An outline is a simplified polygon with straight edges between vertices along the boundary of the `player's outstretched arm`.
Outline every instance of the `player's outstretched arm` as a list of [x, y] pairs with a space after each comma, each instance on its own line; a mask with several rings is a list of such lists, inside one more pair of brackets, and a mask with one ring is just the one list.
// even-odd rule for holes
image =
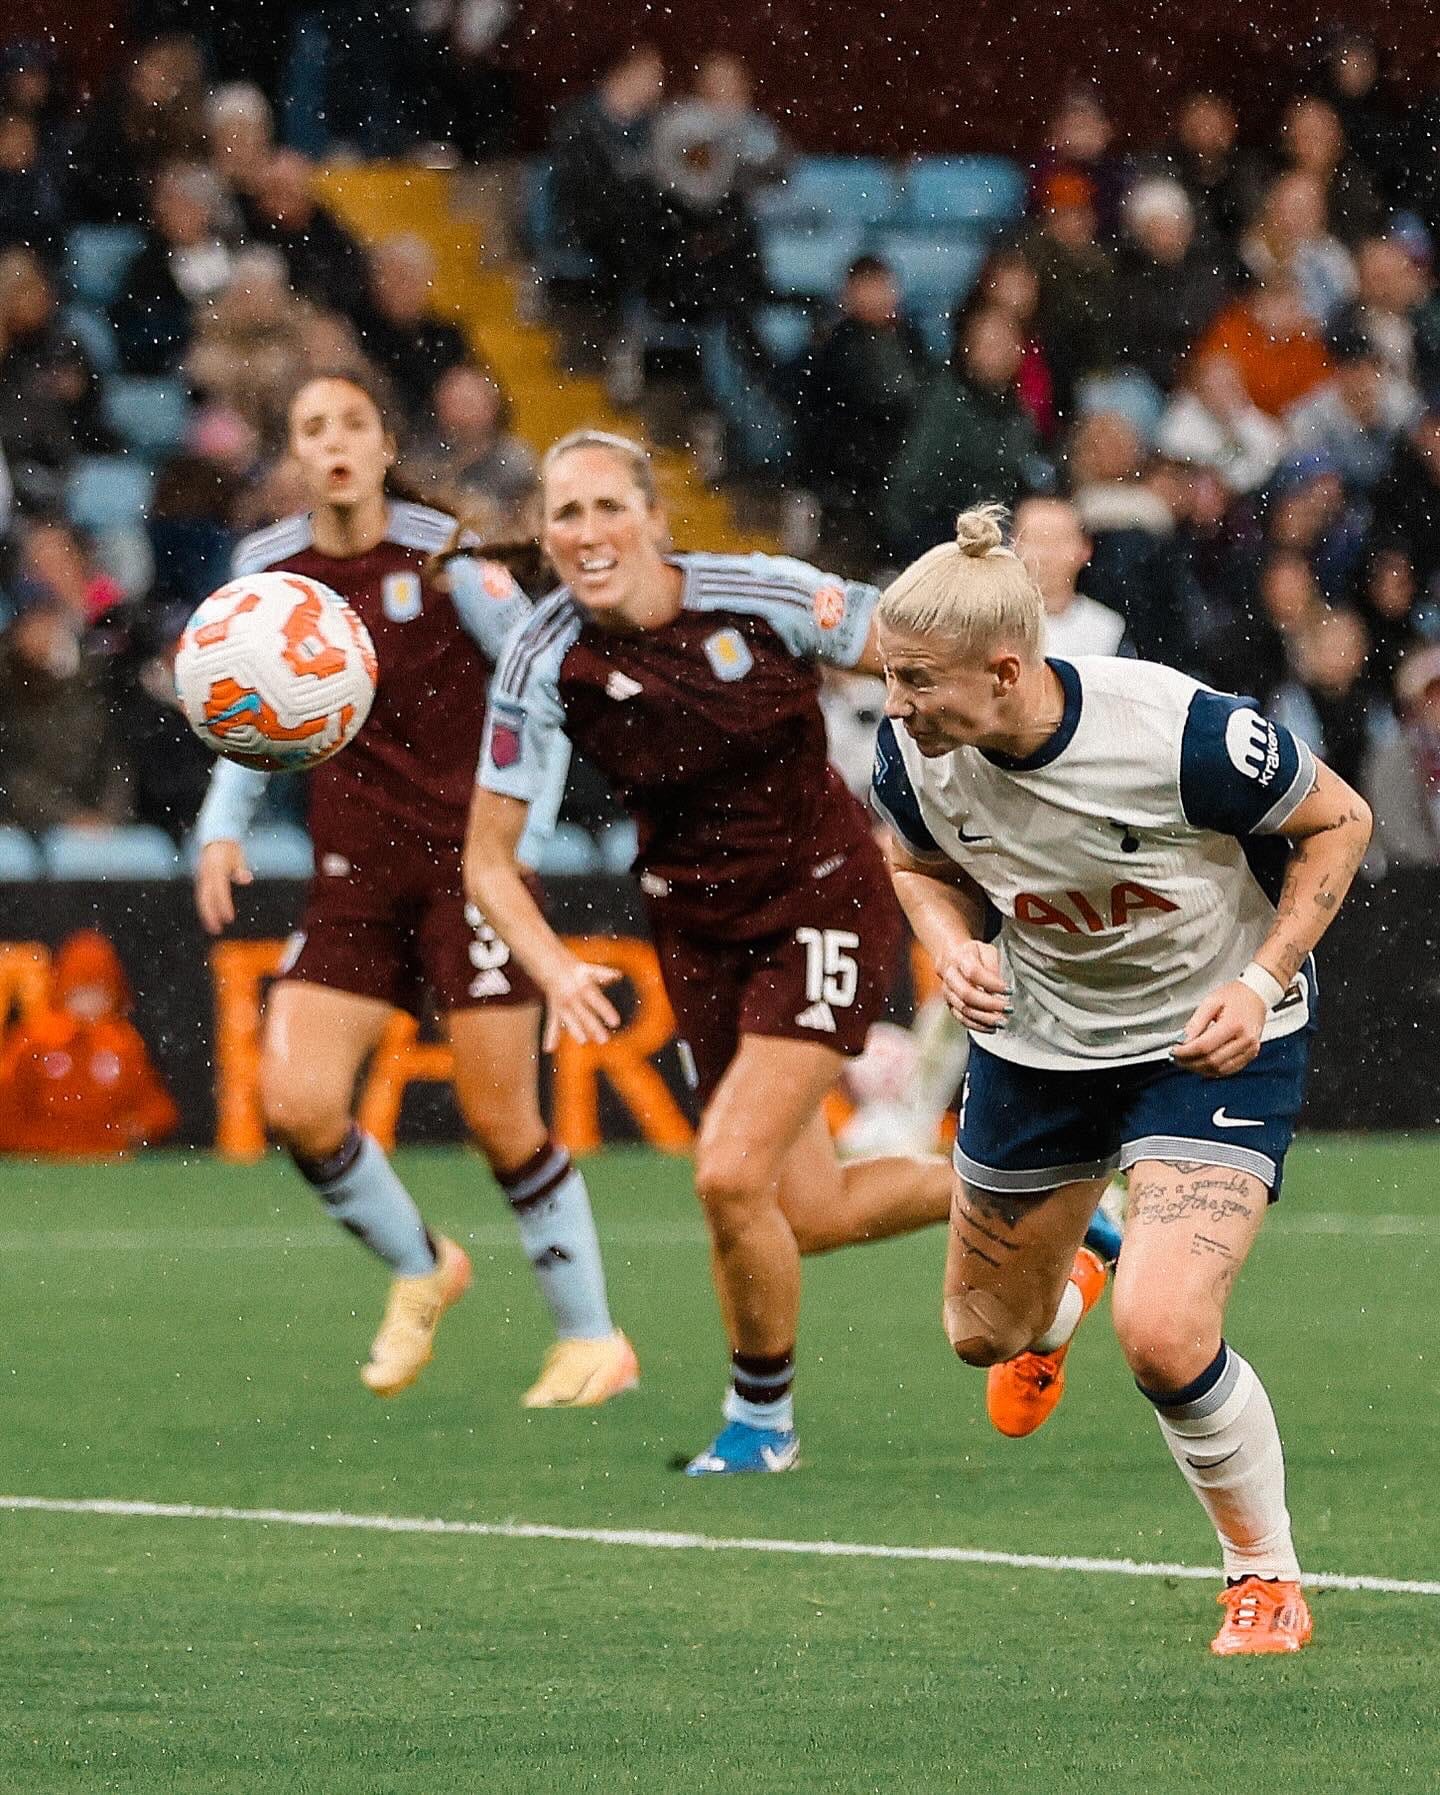
[[1243, 978], [1220, 987], [1197, 1009], [1173, 1055], [1178, 1063], [1207, 1076], [1227, 1076], [1244, 1068], [1258, 1052], [1265, 1021], [1331, 923], [1365, 856], [1372, 830], [1372, 815], [1364, 799], [1328, 767], [1317, 761], [1315, 784], [1282, 827], [1293, 846], [1277, 906], [1275, 922]]
[[242, 845], [268, 783], [269, 775], [223, 759], [217, 761], [195, 828], [195, 839], [199, 847], [194, 884], [195, 903], [203, 927], [210, 935], [218, 935], [235, 920], [233, 885], [249, 885], [253, 879]]
[[885, 845], [895, 891], [916, 936], [934, 962], [949, 1009], [967, 1028], [987, 1034], [1002, 1026], [1011, 1009], [1011, 996], [1003, 976], [998, 947], [984, 941], [985, 901], [980, 888], [955, 864], [942, 867], [914, 859], [891, 833]]
[[573, 955], [550, 926], [526, 884], [516, 853], [531, 808], [524, 801], [477, 786], [472, 800], [464, 859], [464, 881], [467, 900], [473, 902], [547, 996], [544, 1050], [553, 1053], [563, 1032], [580, 1042], [602, 1043], [620, 1024], [620, 1016], [603, 988], [621, 976], [618, 970], [581, 961]]
[[248, 885], [254, 881], [241, 844], [238, 840], [216, 839], [202, 846], [197, 859], [194, 886], [195, 903], [202, 926], [210, 935], [218, 935], [235, 920], [233, 885]]

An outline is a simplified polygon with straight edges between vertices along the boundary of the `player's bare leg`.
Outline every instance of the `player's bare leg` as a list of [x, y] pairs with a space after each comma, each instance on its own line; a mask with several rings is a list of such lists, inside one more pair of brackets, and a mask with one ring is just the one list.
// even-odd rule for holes
[[791, 1390], [800, 1300], [800, 1247], [781, 1201], [782, 1180], [793, 1150], [814, 1120], [843, 1063], [840, 1053], [822, 1044], [746, 1034], [704, 1112], [695, 1151], [695, 1183], [710, 1231], [716, 1291], [732, 1349], [732, 1375], [725, 1411], [731, 1426], [689, 1466], [694, 1474], [733, 1469], [782, 1470], [794, 1463], [796, 1455]]
[[1228, 1616], [1211, 1648], [1221, 1654], [1295, 1652], [1311, 1638], [1311, 1618], [1303, 1597], [1286, 1504], [1283, 1450], [1269, 1398], [1252, 1368], [1222, 1340], [1223, 1317], [1231, 1289], [1264, 1220], [1268, 1194], [1260, 1178], [1228, 1167], [1190, 1162], [1142, 1161], [1132, 1168], [1126, 1240], [1113, 1291], [1116, 1332], [1139, 1387], [1155, 1406], [1162, 1433], [1177, 1465], [1211, 1518], [1220, 1539], [1227, 1585], [1221, 1597]]
[[494, 1005], [453, 1010], [445, 1021], [454, 1056], [455, 1095], [473, 1140], [484, 1154], [511, 1207], [557, 1334], [538, 1379], [522, 1398], [526, 1407], [546, 1408], [597, 1405], [637, 1384], [638, 1366], [632, 1346], [615, 1327], [609, 1313], [601, 1255], [584, 1178], [563, 1147], [553, 1140], [541, 1112], [539, 1098], [540, 1006]]
[[303, 981], [282, 980], [273, 987], [268, 1000], [260, 1082], [262, 1107], [268, 1128], [283, 1142], [332, 1215], [390, 1266], [392, 1281], [385, 1314], [362, 1373], [363, 1382], [378, 1395], [393, 1395], [413, 1382], [430, 1359], [438, 1320], [469, 1286], [470, 1261], [456, 1244], [428, 1232], [414, 1203], [376, 1141], [356, 1128], [351, 1113], [357, 1076], [376, 1045], [391, 1013], [384, 1002]]
[[955, 1353], [969, 1364], [987, 1367], [987, 1410], [994, 1427], [1011, 1438], [1033, 1433], [1055, 1409], [1064, 1391], [1064, 1362], [1078, 1323], [1099, 1298], [1107, 1278], [1105, 1263], [1082, 1243], [1105, 1179], [1076, 1181], [1042, 1196], [1012, 1196], [985, 1190], [955, 1179], [945, 1283], [944, 1327]]
[[1086, 1180], [1065, 1185], [1047, 1194], [1016, 1196], [983, 1190], [954, 1177], [944, 1291], [944, 1329], [956, 1354], [969, 1364], [986, 1367], [1008, 1361], [1033, 1346], [1052, 1326], [1069, 1281], [1074, 1261], [1105, 1180]]
[[952, 1175], [948, 1160], [938, 1157], [885, 1156], [841, 1163], [823, 1116], [817, 1112], [807, 1123], [783, 1165], [779, 1200], [802, 1255], [827, 1252], [845, 1246], [890, 1238], [944, 1222], [949, 1215]]

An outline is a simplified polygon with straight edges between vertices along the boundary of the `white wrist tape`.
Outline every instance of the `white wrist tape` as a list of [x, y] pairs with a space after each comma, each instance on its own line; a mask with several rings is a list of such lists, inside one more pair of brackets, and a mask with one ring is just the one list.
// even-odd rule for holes
[[1268, 1012], [1274, 1010], [1286, 995], [1286, 987], [1258, 962], [1250, 961], [1240, 975], [1240, 981], [1262, 998]]

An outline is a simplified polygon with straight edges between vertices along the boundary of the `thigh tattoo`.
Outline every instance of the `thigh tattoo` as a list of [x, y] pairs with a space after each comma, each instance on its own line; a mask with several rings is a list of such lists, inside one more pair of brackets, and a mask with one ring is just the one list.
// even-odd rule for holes
[[1178, 1182], [1151, 1178], [1131, 1181], [1126, 1230], [1179, 1227], [1190, 1232], [1190, 1257], [1214, 1262], [1218, 1288], [1224, 1290], [1234, 1281], [1246, 1252], [1222, 1237], [1227, 1224], [1252, 1217], [1255, 1205], [1248, 1175], [1213, 1165], [1187, 1161], [1165, 1161], [1180, 1177]]
[[1025, 1204], [1005, 1194], [966, 1188], [952, 1199], [951, 1231], [967, 1255], [974, 1255], [995, 1269], [1019, 1249], [1019, 1242], [1013, 1238], [1014, 1231], [1025, 1211]]

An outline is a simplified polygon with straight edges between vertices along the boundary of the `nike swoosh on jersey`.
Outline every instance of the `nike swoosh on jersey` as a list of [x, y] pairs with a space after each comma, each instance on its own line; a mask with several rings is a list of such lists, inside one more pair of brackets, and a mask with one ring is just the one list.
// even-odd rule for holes
[[968, 834], [963, 827], [956, 825], [956, 831], [960, 841], [967, 844], [976, 844], [990, 841], [992, 837], [987, 834]]
[[1264, 1120], [1237, 1118], [1229, 1117], [1223, 1105], [1212, 1114], [1212, 1125], [1221, 1128], [1243, 1128], [1264, 1127]]

